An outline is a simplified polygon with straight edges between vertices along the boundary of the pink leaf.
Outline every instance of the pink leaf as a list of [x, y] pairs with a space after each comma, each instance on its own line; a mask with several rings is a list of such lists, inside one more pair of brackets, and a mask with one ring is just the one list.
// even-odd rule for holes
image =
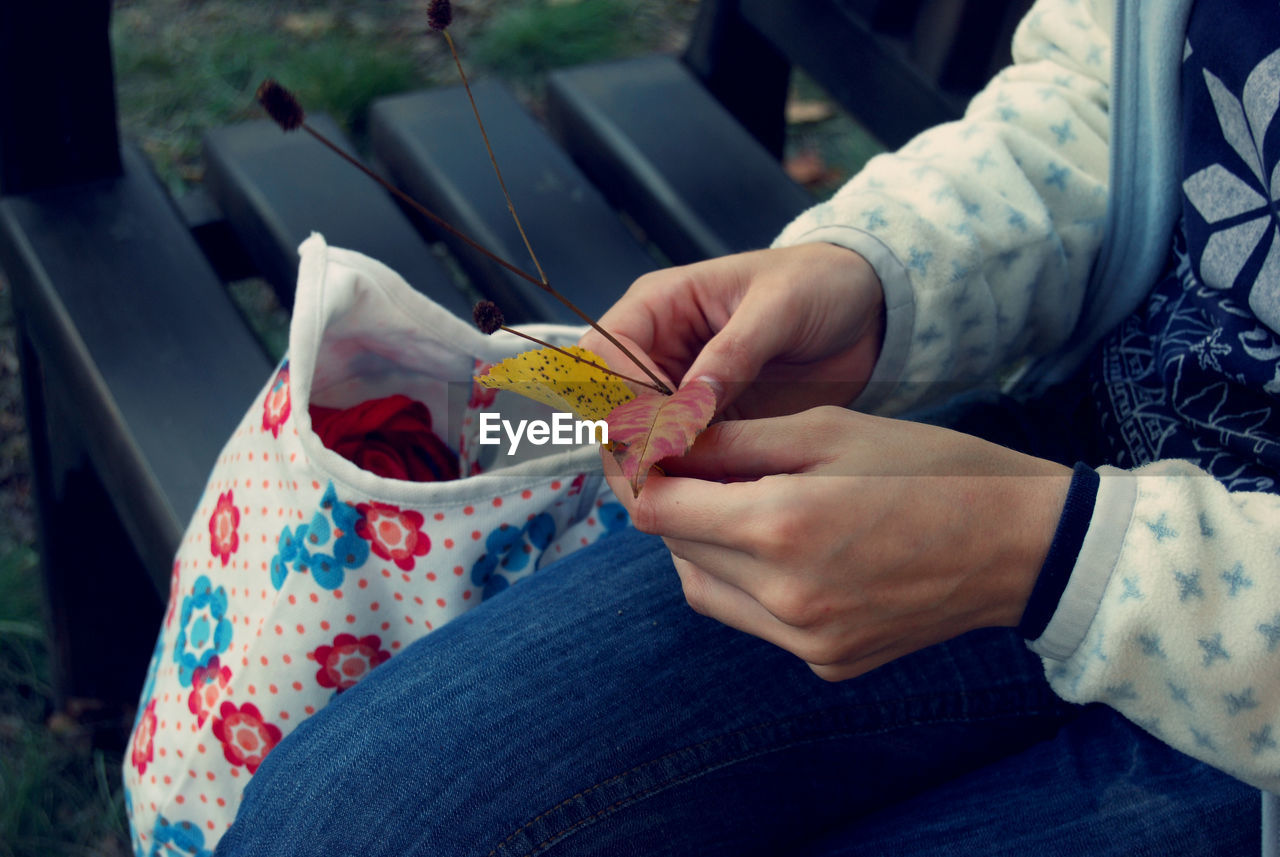
[[647, 478], [650, 468], [665, 458], [683, 455], [714, 415], [716, 400], [715, 390], [707, 381], [695, 380], [681, 387], [674, 395], [644, 394], [615, 408], [607, 418], [614, 456], [631, 485], [634, 495], [638, 496]]

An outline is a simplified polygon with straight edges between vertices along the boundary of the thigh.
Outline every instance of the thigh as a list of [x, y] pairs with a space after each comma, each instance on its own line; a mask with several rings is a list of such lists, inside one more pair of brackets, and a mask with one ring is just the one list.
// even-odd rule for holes
[[1050, 740], [901, 803], [855, 825], [812, 850], [808, 857], [1015, 857], [1064, 857], [1085, 854], [1095, 857], [1253, 857], [1260, 852], [1259, 791], [1165, 745], [1107, 707], [1093, 706]]
[[1049, 736], [1076, 713], [1048, 690], [1039, 662], [1011, 632], [978, 632], [913, 655], [850, 682], [826, 684], [791, 655], [695, 614], [685, 605], [669, 555], [660, 540], [626, 531], [555, 564], [413, 645], [308, 720], [273, 750], [250, 783], [236, 824], [223, 840], [218, 854], [519, 854], [774, 854]]

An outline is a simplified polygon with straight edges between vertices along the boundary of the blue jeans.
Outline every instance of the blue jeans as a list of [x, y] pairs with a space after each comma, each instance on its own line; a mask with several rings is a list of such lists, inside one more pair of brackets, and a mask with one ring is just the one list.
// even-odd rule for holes
[[691, 612], [661, 541], [631, 531], [615, 535], [548, 568], [416, 643], [308, 720], [272, 752], [249, 785], [237, 822], [220, 843], [218, 855], [717, 855], [842, 854], [1257, 855], [1258, 792], [1156, 742], [1106, 708], [1067, 706], [1049, 690], [1038, 659], [1010, 631], [980, 631], [917, 653], [849, 682], [826, 684], [791, 655]]
[[[411, 646], [301, 725], [267, 756], [248, 788], [236, 823], [220, 843], [218, 855], [397, 855], [609, 855], [808, 855], [963, 855], [1253, 857], [1259, 853], [1259, 792], [1152, 739], [1109, 708], [1068, 706], [1049, 689], [1040, 662], [1011, 630], [978, 631], [898, 660], [855, 680], [826, 684], [790, 654], [691, 612], [662, 542], [628, 530], [561, 560]], [[1034, 404], [978, 393], [918, 417], [1065, 463], [1100, 463], [1088, 443], [1094, 421], [1079, 383]]]

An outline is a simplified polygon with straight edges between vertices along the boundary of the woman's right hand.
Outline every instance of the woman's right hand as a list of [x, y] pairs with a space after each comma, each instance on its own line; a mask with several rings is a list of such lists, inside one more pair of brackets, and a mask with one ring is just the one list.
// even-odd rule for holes
[[[868, 262], [853, 251], [830, 244], [815, 243], [750, 252], [654, 272], [640, 278], [599, 321], [604, 328], [651, 361], [651, 365], [673, 382], [702, 377], [714, 379], [721, 388], [718, 405], [721, 415], [736, 419], [779, 416], [823, 405], [847, 405], [862, 391], [878, 357], [883, 335], [883, 295], [879, 279]], [[610, 365], [625, 372], [630, 361], [593, 329], [582, 337], [581, 344], [604, 357]]]

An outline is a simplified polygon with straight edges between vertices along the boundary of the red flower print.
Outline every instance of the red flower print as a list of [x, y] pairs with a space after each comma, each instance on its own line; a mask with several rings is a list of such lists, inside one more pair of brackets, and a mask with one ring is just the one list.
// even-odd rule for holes
[[182, 599], [179, 589], [180, 583], [180, 574], [181, 562], [175, 559], [172, 566], [168, 606], [164, 623], [166, 628], [170, 626]]
[[321, 645], [312, 653], [319, 668], [315, 677], [321, 687], [336, 688], [339, 693], [355, 685], [371, 670], [390, 658], [391, 652], [381, 649], [381, 640], [377, 635], [371, 635], [358, 639], [351, 634], [343, 633], [336, 637], [331, 645]]
[[290, 380], [289, 364], [286, 362], [281, 368], [265, 398], [262, 427], [264, 431], [270, 431], [274, 437], [278, 438], [280, 428], [287, 420], [291, 412]]
[[[468, 408], [475, 410], [491, 407], [494, 402], [499, 391], [495, 388], [484, 387], [473, 379], [468, 405]], [[474, 363], [473, 376], [485, 375], [492, 365], [477, 358]]]
[[227, 688], [231, 678], [230, 668], [220, 665], [219, 658], [215, 654], [206, 666], [196, 668], [192, 675], [192, 688], [188, 701], [188, 706], [191, 713], [197, 716], [198, 725], [202, 727]]
[[415, 557], [426, 555], [430, 549], [431, 543], [427, 534], [420, 529], [425, 519], [420, 513], [412, 510], [402, 510], [394, 505], [372, 501], [356, 505], [361, 517], [357, 519], [355, 529], [358, 536], [370, 542], [373, 552], [384, 560], [393, 562], [402, 570], [411, 570], [415, 564]]
[[271, 750], [278, 744], [282, 737], [281, 731], [277, 726], [265, 722], [255, 704], [247, 703], [238, 708], [232, 701], [224, 701], [213, 721], [212, 730], [215, 737], [223, 744], [224, 754], [228, 762], [234, 766], [245, 766], [250, 774], [254, 773]]
[[134, 733], [131, 751], [131, 762], [140, 775], [145, 774], [148, 765], [153, 759], [154, 743], [157, 721], [155, 712], [156, 702], [153, 698], [145, 708]]
[[217, 505], [210, 519], [209, 526], [211, 538], [211, 554], [220, 558], [223, 566], [227, 565], [230, 555], [238, 549], [239, 539], [237, 530], [241, 514], [234, 504], [233, 492], [229, 491], [219, 495]]

